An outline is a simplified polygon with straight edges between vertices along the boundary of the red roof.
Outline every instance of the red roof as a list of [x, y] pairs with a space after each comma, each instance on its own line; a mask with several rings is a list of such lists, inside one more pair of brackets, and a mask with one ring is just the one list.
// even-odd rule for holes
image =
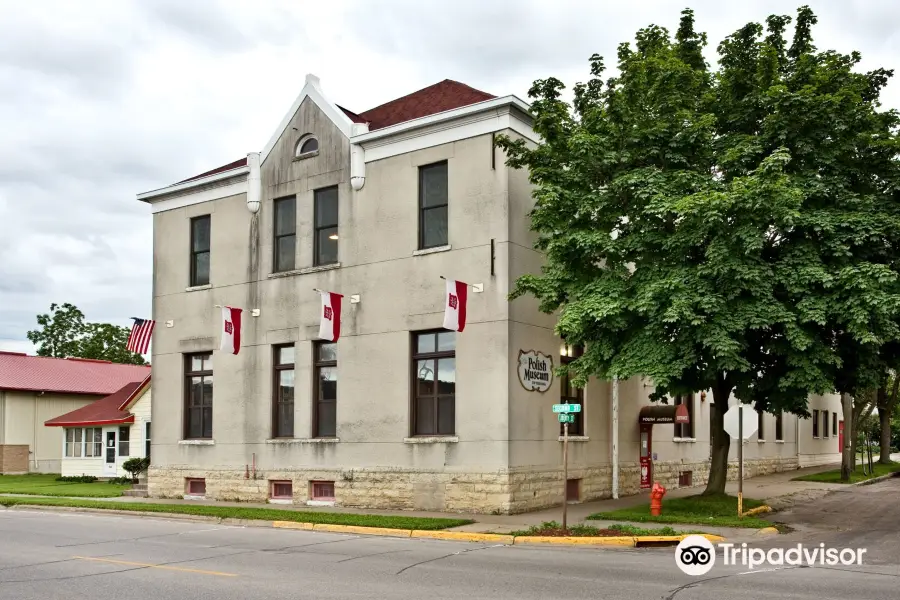
[[114, 393], [85, 406], [45, 422], [45, 426], [89, 426], [134, 423], [134, 416], [125, 410], [130, 402], [148, 385], [151, 377], [147, 376], [143, 381], [129, 383]]
[[[493, 99], [494, 95], [478, 90], [457, 81], [447, 79], [440, 82], [358, 114], [343, 107], [337, 106], [353, 123], [369, 123], [369, 130], [371, 131], [415, 119]], [[183, 183], [245, 166], [247, 162], [246, 157], [179, 182]]]
[[106, 395], [121, 389], [125, 384], [143, 381], [150, 373], [150, 366], [144, 366], [119, 364], [106, 361], [72, 358], [66, 359], [32, 356], [26, 354], [0, 351], [0, 389], [7, 390], [40, 391], [56, 393], [75, 394]]
[[368, 122], [370, 131], [450, 110], [493, 99], [496, 97], [456, 81], [448, 79], [361, 113], [358, 116]]

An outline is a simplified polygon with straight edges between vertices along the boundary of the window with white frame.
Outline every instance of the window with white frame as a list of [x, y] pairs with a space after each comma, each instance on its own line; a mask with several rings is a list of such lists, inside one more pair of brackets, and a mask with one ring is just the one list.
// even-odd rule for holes
[[65, 456], [74, 458], [89, 457], [98, 457], [102, 456], [102, 428], [66, 428], [65, 441]]

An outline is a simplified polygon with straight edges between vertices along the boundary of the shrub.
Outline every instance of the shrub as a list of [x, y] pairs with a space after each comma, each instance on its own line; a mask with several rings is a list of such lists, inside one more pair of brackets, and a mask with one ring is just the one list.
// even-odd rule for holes
[[61, 476], [56, 478], [56, 481], [62, 482], [81, 483], [94, 483], [99, 479], [95, 476], [85, 475], [80, 476]]
[[124, 462], [122, 466], [124, 470], [131, 474], [133, 481], [138, 479], [140, 474], [146, 472], [149, 467], [150, 459], [145, 457], [146, 458], [133, 457]]
[[129, 477], [115, 477], [107, 480], [107, 483], [112, 484], [121, 485], [125, 485], [133, 483], [133, 479]]

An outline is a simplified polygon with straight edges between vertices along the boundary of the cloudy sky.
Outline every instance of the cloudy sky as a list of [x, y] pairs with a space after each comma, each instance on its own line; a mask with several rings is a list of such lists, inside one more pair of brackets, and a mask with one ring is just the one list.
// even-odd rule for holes
[[[52, 302], [77, 304], [91, 320], [130, 325], [129, 316], [149, 316], [151, 301], [151, 215], [134, 196], [261, 150], [301, 88], [306, 72], [318, 75], [329, 99], [358, 112], [449, 77], [497, 95], [515, 94], [524, 99], [533, 79], [554, 75], [570, 85], [587, 77], [587, 57], [598, 51], [613, 64], [617, 43], [631, 39], [635, 30], [653, 22], [675, 29], [682, 7], [695, 8], [699, 28], [710, 33], [710, 61], [717, 41], [750, 20], [761, 21], [772, 12], [793, 14], [801, 2], [704, 0], [605, 2], [593, 0], [461, 0], [451, 3], [428, 0], [255, 0], [34, 0], [0, 0], [0, 233], [0, 350], [34, 351], [25, 334]], [[815, 0], [808, 2], [820, 18], [815, 34], [818, 47], [863, 52], [864, 68], [900, 66], [900, 3], [889, 0]], [[887, 89], [884, 105], [900, 109], [899, 80]]]

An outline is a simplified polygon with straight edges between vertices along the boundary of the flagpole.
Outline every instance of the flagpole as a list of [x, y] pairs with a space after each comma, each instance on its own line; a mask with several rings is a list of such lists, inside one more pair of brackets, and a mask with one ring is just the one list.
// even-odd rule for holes
[[[478, 286], [483, 284], [465, 284], [467, 288], [471, 288], [475, 291], [477, 292], [478, 290]], [[439, 277], [444, 280], [448, 279], [444, 276], [440, 275]], [[459, 280], [454, 280], [457, 281]]]

